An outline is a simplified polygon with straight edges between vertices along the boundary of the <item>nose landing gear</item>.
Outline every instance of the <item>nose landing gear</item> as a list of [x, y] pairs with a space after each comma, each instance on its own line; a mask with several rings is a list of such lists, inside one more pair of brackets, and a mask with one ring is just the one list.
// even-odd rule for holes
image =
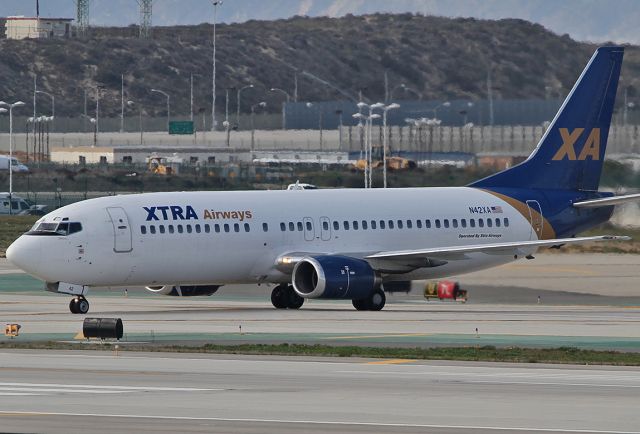
[[88, 313], [90, 306], [88, 300], [84, 296], [80, 295], [70, 301], [69, 308], [72, 314], [84, 314]]

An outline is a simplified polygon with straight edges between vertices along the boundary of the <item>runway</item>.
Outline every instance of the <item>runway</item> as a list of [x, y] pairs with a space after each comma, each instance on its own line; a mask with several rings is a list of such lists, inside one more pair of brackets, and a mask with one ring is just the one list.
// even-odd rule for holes
[[265, 357], [128, 353], [124, 356], [92, 352], [5, 351], [0, 352], [3, 376], [0, 382], [0, 424], [2, 431], [91, 432], [123, 431], [136, 432], [310, 432], [434, 432], [457, 433], [512, 431], [565, 432], [636, 432], [640, 424], [640, 370], [633, 368], [419, 362], [405, 360], [385, 361]]
[[[490, 275], [478, 273], [460, 277], [461, 284], [471, 292], [468, 304], [445, 302], [426, 302], [417, 290], [410, 294], [389, 294], [386, 308], [381, 312], [356, 312], [349, 301], [310, 300], [298, 311], [273, 309], [269, 300], [270, 288], [266, 286], [238, 285], [224, 287], [211, 297], [179, 298], [153, 295], [141, 288], [92, 290], [89, 295], [91, 310], [89, 316], [122, 318], [125, 326], [125, 342], [198, 344], [207, 343], [303, 343], [339, 345], [398, 346], [494, 345], [501, 346], [557, 347], [562, 346], [609, 350], [640, 351], [640, 283], [635, 275], [639, 260], [635, 255], [543, 255], [534, 261], [523, 261], [494, 271], [499, 278], [492, 284]], [[42, 291], [42, 283], [24, 274], [16, 273], [8, 263], [0, 264], [0, 317], [0, 321], [22, 325], [19, 341], [72, 341], [81, 330], [83, 317], [68, 313], [68, 296]], [[576, 292], [595, 279], [609, 284], [593, 288], [592, 295]], [[545, 275], [564, 275], [564, 279], [541, 279], [542, 268], [546, 268]], [[616, 292], [619, 296], [605, 296], [610, 292]]]

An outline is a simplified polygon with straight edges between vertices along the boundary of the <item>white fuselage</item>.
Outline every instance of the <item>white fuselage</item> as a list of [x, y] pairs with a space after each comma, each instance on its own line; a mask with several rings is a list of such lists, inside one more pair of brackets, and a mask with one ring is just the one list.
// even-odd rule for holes
[[[61, 208], [45, 216], [38, 222], [68, 221], [81, 223], [83, 230], [64, 236], [23, 235], [15, 244], [22, 257], [13, 254], [14, 261], [31, 274], [48, 282], [65, 282], [89, 286], [160, 285], [188, 284], [192, 285], [290, 281], [291, 275], [277, 266], [278, 258], [288, 254], [342, 254], [359, 258], [376, 252], [529, 240], [537, 238], [527, 217], [500, 198], [481, 189], [463, 188], [358, 189], [283, 191], [203, 192], [153, 193], [107, 197], [89, 200]], [[407, 280], [447, 276], [495, 266], [514, 260], [514, 255], [475, 253], [438, 267], [419, 268], [408, 273], [382, 275], [385, 280]]]

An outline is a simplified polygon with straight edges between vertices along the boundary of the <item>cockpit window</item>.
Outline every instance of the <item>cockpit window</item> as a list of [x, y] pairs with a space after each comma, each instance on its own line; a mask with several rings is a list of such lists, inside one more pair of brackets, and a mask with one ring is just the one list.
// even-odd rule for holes
[[81, 223], [77, 222], [64, 222], [60, 223], [54, 222], [55, 223], [48, 222], [50, 223], [40, 223], [35, 225], [26, 235], [50, 235], [65, 236], [76, 233], [82, 231], [82, 227]]

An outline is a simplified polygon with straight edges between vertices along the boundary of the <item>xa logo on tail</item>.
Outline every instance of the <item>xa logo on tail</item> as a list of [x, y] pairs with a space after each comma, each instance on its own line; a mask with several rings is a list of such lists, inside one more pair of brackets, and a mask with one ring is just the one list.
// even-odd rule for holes
[[584, 128], [577, 128], [572, 131], [566, 128], [559, 128], [560, 133], [563, 141], [562, 145], [553, 157], [552, 160], [562, 160], [566, 157], [570, 160], [586, 160], [589, 156], [593, 160], [600, 160], [600, 128], [593, 128], [584, 143], [584, 145], [579, 155], [576, 156], [576, 150], [574, 147], [579, 138], [581, 137], [584, 131]]

